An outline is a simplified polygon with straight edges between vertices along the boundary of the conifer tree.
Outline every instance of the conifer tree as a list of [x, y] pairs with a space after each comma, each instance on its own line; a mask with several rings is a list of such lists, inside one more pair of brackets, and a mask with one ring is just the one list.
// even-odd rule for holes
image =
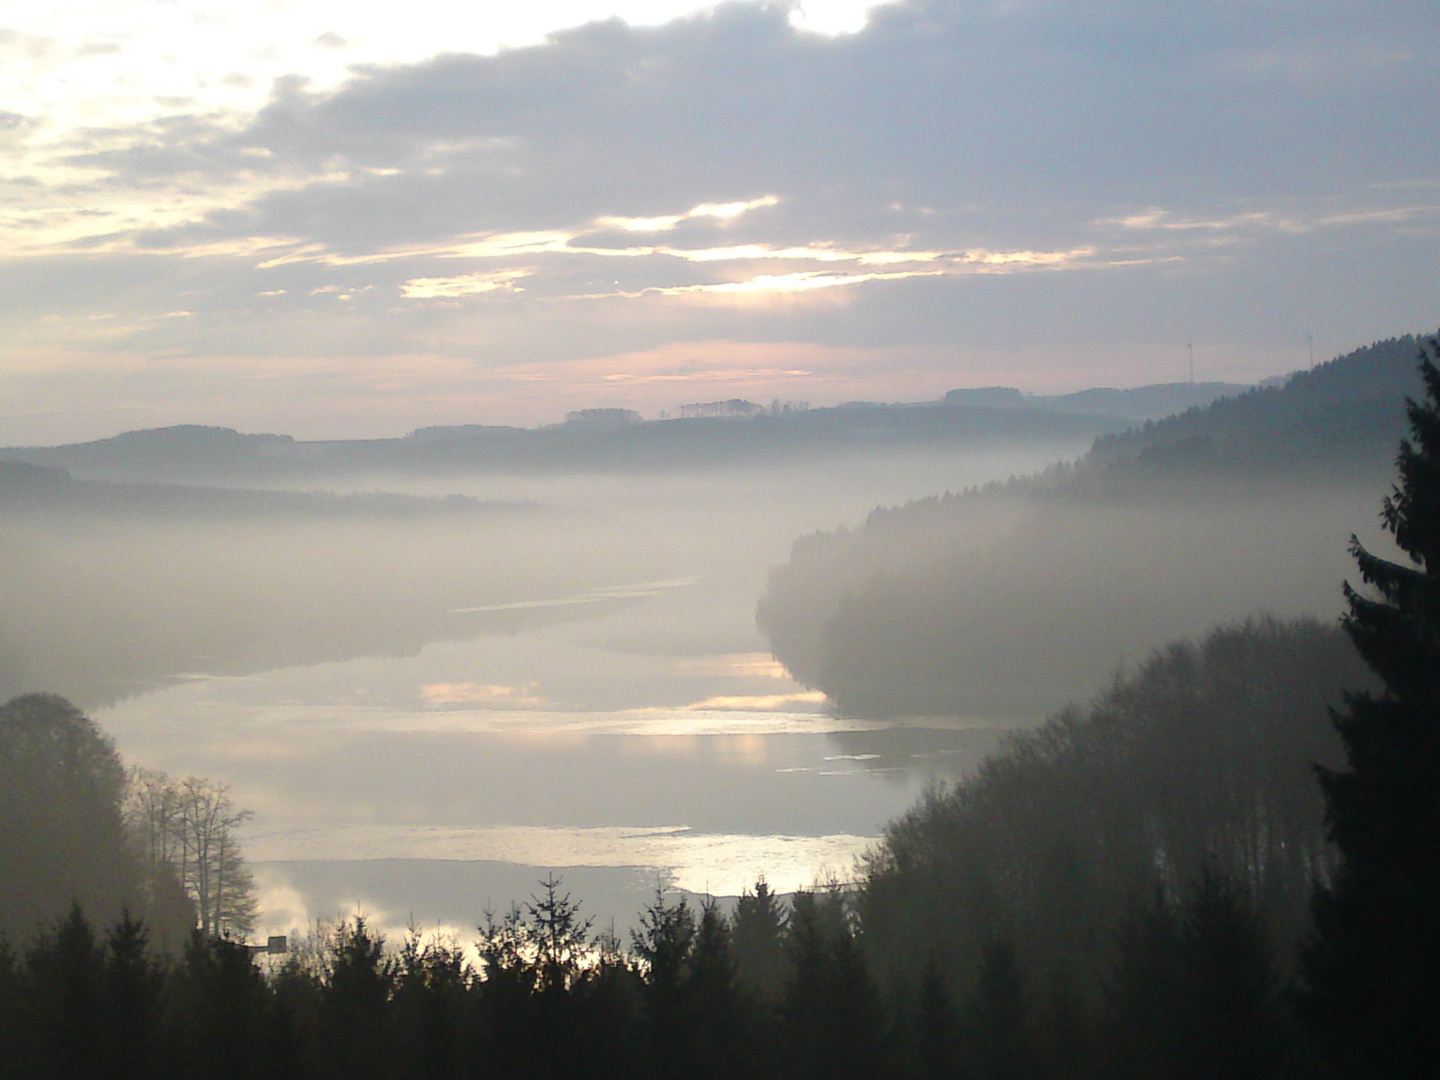
[[957, 1073], [959, 1026], [959, 1017], [938, 961], [932, 953], [923, 971], [918, 990], [913, 1020], [913, 1049], [915, 1075], [923, 1080], [947, 1080]]
[[663, 1029], [672, 1027], [681, 1010], [680, 994], [687, 981], [696, 927], [692, 909], [683, 897], [673, 904], [667, 903], [661, 890], [657, 889], [655, 899], [641, 914], [640, 929], [631, 932], [634, 951], [646, 965], [647, 1002], [653, 1022]]
[[654, 1076], [687, 1078], [728, 1077], [742, 1073], [741, 1021], [734, 963], [730, 955], [728, 922], [713, 900], [704, 901], [697, 919], [685, 899], [669, 905], [658, 890], [655, 900], [642, 914], [640, 931], [631, 933], [635, 951], [644, 965], [643, 995], [654, 1048]]
[[24, 1056], [36, 1077], [98, 1076], [104, 1067], [105, 1019], [104, 971], [106, 954], [79, 905], [73, 905], [69, 914], [52, 929], [34, 940], [25, 957], [24, 1018], [27, 1046]]
[[109, 935], [103, 979], [103, 987], [108, 1016], [105, 1049], [109, 1067], [108, 1075], [115, 1080], [143, 1080], [153, 1076], [160, 1049], [161, 1001], [165, 970], [149, 951], [148, 934], [143, 925], [126, 910]]
[[479, 994], [481, 1035], [488, 1048], [488, 1076], [570, 1077], [588, 1068], [594, 1074], [593, 1062], [587, 1065], [592, 1016], [588, 998], [593, 970], [592, 920], [581, 916], [580, 903], [561, 890], [562, 880], [552, 874], [540, 882], [541, 890], [522, 909], [515, 907], [500, 920], [489, 913], [477, 946], [484, 972]]
[[330, 944], [329, 976], [324, 983], [319, 1003], [325, 1041], [321, 1051], [322, 1073], [348, 1080], [386, 1076], [387, 1024], [390, 997], [395, 983], [395, 965], [384, 954], [384, 937], [371, 933], [364, 918], [357, 915], [353, 922], [341, 922]]
[[1180, 913], [1179, 953], [1185, 986], [1174, 1063], [1174, 1074], [1183, 1078], [1223, 1077], [1227, 1080], [1274, 1080], [1287, 1074], [1291, 1061], [1287, 1016], [1283, 1006], [1280, 978], [1269, 943], [1268, 928], [1248, 896], [1212, 865], [1207, 865], [1187, 896]]
[[783, 945], [788, 918], [779, 899], [771, 890], [763, 876], [757, 881], [754, 891], [744, 890], [737, 904], [733, 919], [732, 945], [740, 985], [760, 1003], [767, 1006], [775, 1004], [779, 999], [788, 976], [788, 962]]
[[963, 1009], [962, 1029], [964, 1034], [962, 1053], [967, 1073], [982, 1080], [1034, 1080], [1042, 1075], [1042, 1066], [1035, 1048], [1035, 1035], [1030, 994], [1016, 948], [1008, 939], [995, 938], [985, 944], [975, 985]]
[[846, 897], [835, 887], [822, 892], [801, 891], [795, 895], [786, 940], [792, 971], [779, 1009], [789, 1076], [798, 1080], [864, 1080], [885, 1074], [890, 1048], [882, 1002], [846, 909]]
[[1383, 506], [1382, 521], [1408, 562], [1382, 559], [1352, 538], [1351, 549], [1369, 594], [1345, 586], [1349, 610], [1342, 623], [1363, 658], [1385, 684], [1380, 694], [1352, 693], [1335, 719], [1346, 748], [1348, 771], [1320, 770], [1329, 834], [1342, 859], [1334, 882], [1318, 890], [1314, 902], [1315, 934], [1303, 955], [1306, 1015], [1333, 1068], [1342, 1076], [1398, 1079], [1440, 1076], [1440, 373], [1434, 364], [1440, 341], [1432, 337], [1420, 358], [1426, 399], [1408, 403], [1412, 437], [1402, 442], [1397, 460], [1399, 480]]
[[684, 1076], [691, 1063], [688, 1026], [690, 1021], [690, 962], [696, 929], [693, 913], [684, 898], [673, 904], [668, 904], [658, 887], [655, 900], [642, 911], [640, 931], [632, 931], [633, 950], [645, 966], [644, 1001], [655, 1050], [655, 1067], [660, 1076]]
[[[282, 1029], [273, 993], [245, 945], [223, 938], [207, 937], [198, 932], [193, 933], [181, 968], [172, 976], [167, 1045], [173, 1063], [172, 1074], [179, 1080], [267, 1080], [291, 1074], [278, 1051], [285, 1050], [292, 1060], [297, 1054], [295, 1032], [286, 1032], [292, 1045], [281, 1048]], [[298, 973], [292, 969], [276, 982], [292, 992]]]
[[1178, 1028], [1185, 1011], [1183, 1000], [1185, 980], [1181, 956], [1182, 931], [1179, 918], [1158, 882], [1146, 896], [1133, 898], [1118, 932], [1115, 966], [1104, 988], [1108, 1012], [1109, 1074], [1123, 1078], [1167, 1077], [1179, 1041]]
[[690, 955], [689, 1002], [696, 1061], [688, 1076], [721, 1078], [747, 1074], [754, 1071], [746, 1034], [748, 1016], [742, 1006], [737, 980], [736, 966], [730, 948], [731, 928], [715, 901], [707, 899], [702, 905]]
[[394, 990], [390, 1005], [394, 1032], [392, 1048], [396, 1065], [395, 1076], [401, 1080], [448, 1080], [460, 1071], [461, 1045], [470, 980], [462, 952], [454, 943], [442, 940], [424, 941], [420, 931], [412, 926], [398, 958]]
[[19, 1014], [22, 1000], [22, 986], [17, 958], [5, 938], [0, 935], [0, 1060], [19, 1063], [21, 1058]]

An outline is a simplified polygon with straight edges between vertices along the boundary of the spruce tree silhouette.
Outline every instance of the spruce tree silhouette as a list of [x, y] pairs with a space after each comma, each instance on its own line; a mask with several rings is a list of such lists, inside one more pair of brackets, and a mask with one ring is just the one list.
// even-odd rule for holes
[[779, 1001], [789, 974], [787, 959], [783, 943], [787, 926], [787, 915], [780, 900], [771, 890], [763, 876], [757, 881], [754, 891], [743, 890], [734, 914], [732, 933], [732, 947], [740, 986], [760, 1004], [767, 1007]]
[[[285, 1053], [292, 1060], [298, 1055], [295, 1033], [286, 1031], [278, 1011], [277, 993], [280, 980], [272, 987], [253, 961], [246, 945], [223, 938], [206, 937], [197, 931], [193, 934], [182, 965], [170, 971], [166, 1049], [173, 1062], [172, 1074], [178, 1080], [278, 1080], [294, 1074], [296, 1069], [286, 1067]], [[281, 1040], [289, 1034], [291, 1044], [282, 1047]], [[289, 983], [294, 973], [284, 976]]]
[[938, 961], [932, 953], [923, 970], [918, 990], [912, 1025], [912, 1032], [915, 1075], [922, 1080], [947, 1080], [957, 1074], [958, 1066], [959, 1016]]
[[20, 1076], [49, 1077], [99, 1077], [108, 1063], [105, 1059], [106, 1002], [104, 989], [105, 951], [78, 905], [72, 905], [70, 913], [51, 930], [34, 939], [25, 957], [24, 1025], [29, 1045], [21, 1059], [33, 1072], [18, 1071]]
[[1381, 559], [1352, 538], [1351, 549], [1371, 596], [1345, 585], [1349, 610], [1342, 623], [1363, 658], [1384, 683], [1384, 692], [1351, 694], [1335, 719], [1346, 748], [1349, 771], [1320, 770], [1329, 833], [1342, 859], [1332, 884], [1318, 888], [1314, 899], [1315, 933], [1301, 956], [1307, 986], [1301, 1006], [1331, 1067], [1341, 1076], [1398, 1079], [1440, 1076], [1440, 373], [1435, 366], [1440, 340], [1432, 337], [1420, 353], [1426, 400], [1408, 403], [1412, 437], [1402, 442], [1397, 461], [1400, 479], [1385, 502], [1381, 519], [1410, 564]]
[[1179, 917], [1158, 880], [1147, 894], [1131, 897], [1130, 907], [1118, 930], [1114, 968], [1103, 989], [1107, 1008], [1108, 1074], [1118, 1078], [1170, 1077], [1186, 1009], [1183, 998], [1186, 988], [1182, 954], [1182, 929]]
[[747, 1016], [744, 1010], [737, 980], [736, 966], [730, 950], [731, 928], [715, 901], [707, 899], [702, 905], [690, 955], [689, 990], [690, 1027], [694, 1066], [687, 1075], [693, 1078], [712, 1078], [716, 1080], [754, 1072], [756, 1068], [747, 1037]]
[[20, 1072], [18, 1064], [22, 1061], [20, 1016], [23, 989], [17, 957], [4, 937], [0, 935], [0, 1061], [17, 1062], [16, 1071]]
[[1015, 946], [1008, 939], [995, 938], [984, 945], [976, 983], [962, 1008], [962, 1026], [964, 1041], [962, 1047], [962, 1073], [983, 1080], [1035, 1080], [1042, 1075], [1042, 1065], [1036, 1050], [1033, 1011], [1030, 994]]
[[743, 1073], [742, 1023], [734, 963], [729, 953], [729, 924], [713, 900], [704, 901], [697, 919], [685, 899], [669, 905], [658, 890], [655, 899], [642, 913], [640, 931], [632, 931], [633, 950], [644, 964], [643, 998], [653, 1042], [653, 1076], [664, 1078], [725, 1078]]
[[161, 1047], [162, 997], [165, 973], [161, 963], [150, 953], [147, 930], [126, 909], [109, 936], [103, 975], [103, 986], [107, 1008], [106, 1055], [110, 1080], [149, 1080], [154, 1077]]
[[890, 1047], [882, 1000], [868, 970], [865, 957], [846, 908], [846, 898], [836, 887], [818, 892], [801, 891], [795, 894], [785, 943], [791, 960], [791, 976], [779, 1009], [786, 1067], [784, 1074], [794, 1080], [866, 1080], [886, 1074]]
[[328, 976], [322, 986], [318, 1007], [323, 1031], [322, 1074], [346, 1080], [382, 1079], [390, 1074], [387, 1066], [389, 1001], [395, 982], [395, 963], [384, 954], [384, 937], [371, 932], [362, 916], [357, 915], [353, 921], [341, 922], [329, 943]]
[[633, 951], [645, 965], [644, 1000], [655, 1049], [653, 1066], [657, 1076], [680, 1078], [689, 1075], [693, 1057], [691, 1043], [691, 960], [696, 932], [693, 912], [684, 898], [673, 904], [668, 904], [658, 886], [655, 900], [642, 911], [639, 931], [631, 931]]
[[1179, 1037], [1172, 1060], [1173, 1075], [1185, 1080], [1271, 1080], [1288, 1075], [1292, 1060], [1287, 1018], [1267, 926], [1244, 891], [1211, 864], [1192, 885], [1180, 911], [1178, 950], [1185, 982], [1177, 1032]]
[[472, 983], [459, 945], [443, 940], [424, 941], [421, 932], [412, 926], [399, 956], [390, 1007], [397, 1080], [449, 1080], [461, 1071], [461, 1034], [465, 1027], [467, 998]]

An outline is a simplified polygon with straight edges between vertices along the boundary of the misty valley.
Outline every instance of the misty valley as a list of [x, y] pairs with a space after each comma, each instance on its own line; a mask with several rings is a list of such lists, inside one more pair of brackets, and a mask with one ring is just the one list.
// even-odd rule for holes
[[[1187, 384], [1041, 398], [1002, 388], [959, 389], [936, 403], [815, 408], [716, 401], [663, 421], [597, 408], [542, 429], [442, 427], [391, 440], [312, 442], [196, 426], [136, 432], [95, 443], [0, 450], [0, 762], [5, 770], [0, 898], [0, 1045], [22, 1047], [28, 1075], [45, 1075], [47, 1024], [61, 1024], [67, 971], [93, 970], [104, 1050], [62, 1042], [75, 1077], [132, 1054], [137, 1076], [674, 1076], [1155, 1077], [1407, 1076], [1433, 1052], [1433, 972], [1396, 976], [1382, 1054], [1366, 1037], [1306, 1035], [1349, 1001], [1327, 981], [1349, 958], [1385, 906], [1354, 912], [1346, 889], [1389, 857], [1344, 831], [1365, 802], [1343, 778], [1370, 706], [1417, 710], [1406, 790], [1434, 827], [1435, 609], [1440, 558], [1440, 380], [1416, 364], [1435, 344], [1404, 336], [1256, 387]], [[1422, 461], [1396, 481], [1396, 448], [1407, 434]], [[1392, 665], [1384, 636], [1423, 618]], [[250, 944], [282, 936], [287, 953], [256, 958]], [[1436, 877], [1433, 850], [1403, 884]]]
[[[1114, 430], [1116, 420], [1031, 412], [950, 412], [951, 432], [906, 439], [913, 414], [901, 414], [858, 447], [828, 443], [824, 431], [758, 465], [718, 450], [702, 468], [661, 455], [652, 466], [581, 471], [591, 449], [546, 470], [429, 467], [328, 478], [342, 494], [290, 488], [218, 488], [216, 481], [250, 481], [248, 460], [226, 473], [203, 448], [160, 455], [162, 476], [202, 463], [211, 486], [134, 480], [131, 462], [98, 460], [31, 481], [28, 504], [9, 517], [13, 547], [41, 561], [6, 575], [6, 611], [26, 613], [24, 639], [8, 631], [11, 691], [52, 686], [89, 708], [130, 758], [174, 772], [222, 777], [256, 815], [246, 849], [268, 887], [261, 925], [278, 933], [359, 904], [384, 926], [403, 927], [409, 918], [467, 926], [477, 898], [526, 894], [539, 868], [561, 867], [602, 917], [628, 921], [657, 882], [730, 896], [761, 872], [789, 892], [828, 868], [846, 876], [854, 856], [935, 777], [967, 770], [994, 746], [1007, 716], [840, 722], [826, 714], [823, 693], [791, 680], [754, 625], [754, 602], [796, 535], [861, 519], [873, 506], [1034, 470], [1085, 447], [1079, 432]], [[659, 425], [713, 444], [756, 422], [744, 417], [606, 428], [587, 417], [573, 426], [594, 440]], [[447, 885], [459, 867], [422, 865], [435, 859], [472, 863], [463, 890]], [[402, 889], [381, 860], [414, 860]], [[820, 429], [824, 409], [789, 421]], [[199, 430], [194, 442], [227, 438]]]

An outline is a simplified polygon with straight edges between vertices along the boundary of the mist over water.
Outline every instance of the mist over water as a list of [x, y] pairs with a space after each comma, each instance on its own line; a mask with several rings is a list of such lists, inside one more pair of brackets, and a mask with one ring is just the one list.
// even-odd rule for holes
[[[42, 523], [52, 561], [104, 558], [86, 582], [92, 606], [118, 611], [123, 590], [137, 645], [142, 631], [177, 648], [140, 657], [128, 684], [118, 663], [109, 684], [87, 681], [84, 633], [69, 645], [75, 692], [128, 758], [176, 774], [199, 773], [232, 785], [237, 803], [256, 811], [245, 838], [261, 886], [261, 929], [282, 931], [361, 908], [380, 924], [474, 925], [485, 908], [524, 899], [547, 868], [559, 869], [592, 914], [625, 926], [657, 884], [731, 896], [763, 874], [777, 889], [792, 890], [827, 874], [849, 877], [854, 859], [929, 783], [969, 772], [996, 746], [1007, 724], [982, 717], [873, 722], [828, 716], [823, 695], [790, 679], [754, 626], [754, 609], [770, 568], [786, 559], [796, 535], [860, 523], [872, 508], [1033, 471], [1084, 447], [1046, 445], [1002, 452], [875, 453], [761, 470], [407, 480], [389, 476], [350, 481], [346, 490], [471, 496], [493, 510], [468, 516], [330, 520], [111, 522], [57, 536]], [[86, 626], [78, 594], [71, 626]]]

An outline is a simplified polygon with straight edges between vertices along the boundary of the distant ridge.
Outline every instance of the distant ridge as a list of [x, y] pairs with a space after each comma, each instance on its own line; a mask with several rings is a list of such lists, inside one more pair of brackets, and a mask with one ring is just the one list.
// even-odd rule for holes
[[477, 425], [423, 428], [403, 438], [306, 442], [282, 435], [246, 435], [227, 428], [186, 425], [133, 432], [92, 442], [55, 447], [19, 447], [0, 450], [0, 460], [63, 468], [79, 479], [239, 486], [318, 481], [379, 474], [432, 475], [508, 472], [635, 472], [761, 465], [813, 456], [947, 444], [1003, 445], [1012, 441], [1075, 444], [1125, 427], [1119, 418], [1036, 408], [959, 407], [939, 402], [905, 405], [856, 403], [840, 407], [745, 413], [727, 401], [724, 413], [646, 422], [616, 410], [582, 410], [563, 423], [535, 429]]
[[1047, 409], [1061, 412], [1121, 418], [1134, 421], [1152, 420], [1248, 392], [1256, 388], [1248, 385], [1220, 382], [1156, 384], [1129, 389], [1099, 387], [1064, 395], [1042, 395], [1026, 394], [1015, 388], [991, 387], [952, 390], [945, 395], [944, 401], [951, 405]]
[[1254, 387], [1214, 382], [1153, 385], [1131, 389], [1095, 388], [1065, 395], [1030, 395], [1006, 386], [950, 390], [941, 401], [906, 404], [855, 402], [828, 408], [763, 406], [738, 399], [684, 406], [678, 419], [644, 420], [632, 410], [597, 408], [568, 413], [566, 422], [533, 429], [479, 424], [424, 427], [400, 438], [304, 441], [282, 434], [246, 434], [224, 427], [189, 424], [133, 431], [90, 442], [51, 447], [0, 448], [0, 460], [68, 469], [77, 479], [239, 486], [330, 479], [347, 475], [387, 473], [423, 475], [500, 472], [625, 471], [753, 465], [813, 455], [947, 443], [994, 443], [1009, 440], [1070, 442], [1119, 432], [1131, 425], [1253, 391]]
[[1318, 468], [1340, 473], [1387, 470], [1406, 427], [1405, 398], [1421, 392], [1418, 362], [1420, 340], [1412, 334], [1376, 343], [1288, 377], [1283, 383], [1264, 386], [1159, 420], [1133, 430], [1099, 438], [1083, 465], [1098, 469], [1130, 463], [1154, 473], [1202, 467], [1227, 471], [1279, 471]]

